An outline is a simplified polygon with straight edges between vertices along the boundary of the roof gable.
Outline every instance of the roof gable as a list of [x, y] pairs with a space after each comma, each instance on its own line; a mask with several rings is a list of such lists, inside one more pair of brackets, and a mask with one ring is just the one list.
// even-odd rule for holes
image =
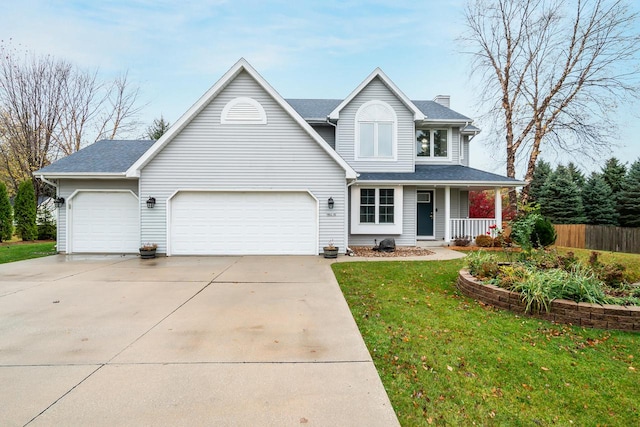
[[414, 120], [424, 120], [425, 118], [423, 113], [388, 77], [380, 68], [376, 68], [359, 86], [336, 107], [329, 114], [329, 119], [338, 121], [340, 112], [346, 106], [365, 88], [376, 78], [380, 79], [384, 85], [388, 87], [391, 92], [411, 111], [414, 113]]
[[346, 178], [352, 179], [357, 177], [357, 173], [338, 155], [296, 111], [293, 107], [282, 98], [273, 88], [243, 57], [191, 107], [149, 150], [132, 165], [126, 173], [127, 177], [135, 177], [140, 175], [140, 170], [173, 139], [235, 78], [243, 71], [253, 78], [294, 120], [301, 127], [308, 133], [317, 144], [321, 146], [330, 157], [345, 170]]

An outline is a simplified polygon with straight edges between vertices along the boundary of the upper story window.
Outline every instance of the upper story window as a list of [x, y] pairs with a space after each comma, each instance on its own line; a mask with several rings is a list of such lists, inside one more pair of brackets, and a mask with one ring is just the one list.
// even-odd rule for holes
[[450, 158], [451, 151], [450, 148], [450, 138], [448, 129], [418, 129], [416, 132], [416, 150], [417, 156], [422, 157], [436, 159], [446, 159]]
[[262, 105], [257, 101], [251, 98], [245, 97], [239, 97], [233, 99], [226, 104], [221, 113], [221, 124], [267, 124], [267, 118], [266, 113]]
[[356, 114], [355, 123], [356, 142], [355, 140], [355, 155], [356, 159], [395, 159], [396, 153], [396, 136], [397, 118], [394, 109], [383, 101], [374, 100], [366, 103], [361, 106]]

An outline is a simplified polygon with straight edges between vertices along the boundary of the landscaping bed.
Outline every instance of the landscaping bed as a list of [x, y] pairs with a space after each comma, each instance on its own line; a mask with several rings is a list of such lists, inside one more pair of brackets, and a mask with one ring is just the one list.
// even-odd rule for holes
[[415, 247], [396, 247], [395, 251], [391, 252], [377, 251], [373, 250], [373, 247], [357, 246], [350, 247], [356, 257], [383, 257], [388, 258], [418, 256], [427, 256], [435, 253], [425, 248]]

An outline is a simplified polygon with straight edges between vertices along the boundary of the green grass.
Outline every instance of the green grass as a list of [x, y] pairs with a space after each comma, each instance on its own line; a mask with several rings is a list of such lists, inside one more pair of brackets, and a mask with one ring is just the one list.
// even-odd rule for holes
[[55, 254], [55, 242], [47, 242], [43, 243], [24, 243], [16, 244], [0, 245], [0, 264], [47, 256]]
[[637, 425], [640, 414], [640, 334], [584, 329], [558, 325], [485, 306], [461, 295], [455, 287], [457, 273], [464, 261], [338, 263], [333, 265], [334, 271], [374, 361], [401, 424], [405, 426], [436, 425], [619, 425]]

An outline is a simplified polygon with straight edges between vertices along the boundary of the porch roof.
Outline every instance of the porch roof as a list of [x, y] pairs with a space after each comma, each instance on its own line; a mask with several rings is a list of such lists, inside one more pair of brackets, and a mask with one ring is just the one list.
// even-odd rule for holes
[[382, 183], [403, 184], [418, 185], [416, 184], [431, 185], [457, 185], [473, 187], [515, 187], [527, 185], [523, 181], [460, 165], [415, 165], [415, 172], [361, 172], [357, 182]]

